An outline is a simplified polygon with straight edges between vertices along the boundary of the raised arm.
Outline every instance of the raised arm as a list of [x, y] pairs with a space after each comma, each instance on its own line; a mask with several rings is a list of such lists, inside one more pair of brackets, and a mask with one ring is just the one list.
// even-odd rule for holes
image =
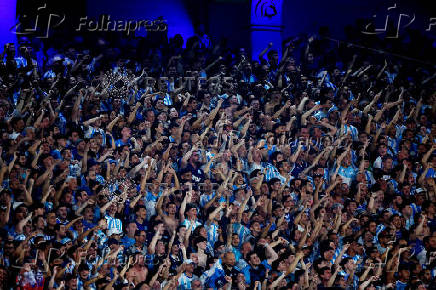
[[261, 63], [262, 63], [262, 62], [264, 59], [264, 57], [263, 57], [273, 45], [273, 44], [271, 41], [266, 48], [259, 53], [258, 57]]

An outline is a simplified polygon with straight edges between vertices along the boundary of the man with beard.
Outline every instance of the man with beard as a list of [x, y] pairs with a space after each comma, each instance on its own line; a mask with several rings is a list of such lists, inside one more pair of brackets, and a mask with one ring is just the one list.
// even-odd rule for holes
[[417, 255], [417, 257], [421, 265], [424, 264], [429, 265], [427, 264], [431, 262], [430, 260], [434, 260], [434, 254], [431, 254], [436, 251], [436, 236], [425, 236], [423, 240], [424, 247], [421, 252]]
[[212, 276], [206, 280], [206, 284], [208, 288], [223, 288], [226, 284], [230, 283], [235, 282], [237, 277], [240, 272], [235, 266], [236, 261], [235, 256], [233, 252], [227, 252], [223, 254], [222, 258], [215, 263], [213, 267], [214, 269]]
[[[188, 151], [181, 161], [181, 165], [182, 169], [181, 176], [185, 173], [190, 172], [192, 173], [192, 182], [197, 183], [201, 182], [205, 177], [203, 170], [201, 168], [200, 155], [195, 146], [191, 149], [193, 150]], [[186, 163], [185, 160], [190, 160]]]

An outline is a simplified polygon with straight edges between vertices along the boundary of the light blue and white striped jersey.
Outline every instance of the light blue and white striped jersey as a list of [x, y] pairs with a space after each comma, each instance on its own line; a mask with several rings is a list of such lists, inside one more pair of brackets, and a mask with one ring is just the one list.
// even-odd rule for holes
[[172, 106], [173, 104], [172, 100], [169, 94], [167, 92], [164, 96], [160, 95], [156, 95], [155, 100], [155, 101], [159, 99], [163, 99], [164, 104], [167, 106]]
[[266, 166], [266, 172], [265, 179], [267, 182], [274, 178], [279, 178], [280, 174], [276, 167], [269, 163], [267, 163]]
[[156, 204], [159, 198], [162, 194], [162, 191], [160, 190], [157, 196], [153, 194], [149, 191], [147, 191], [147, 193], [144, 199], [147, 212], [147, 220], [149, 220], [151, 216], [155, 215], [156, 213]]
[[202, 194], [200, 197], [200, 204], [201, 208], [204, 208], [207, 203], [211, 200], [213, 199], [213, 198], [216, 194], [215, 190], [214, 192], [213, 190], [211, 194]]
[[218, 241], [219, 235], [219, 231], [218, 233], [219, 227], [218, 225], [214, 223], [209, 223], [211, 224], [205, 224], [205, 228], [207, 232], [207, 239], [209, 244], [213, 247], [214, 247], [214, 244]]
[[353, 141], [358, 141], [358, 137], [359, 133], [356, 127], [353, 126], [348, 124], [344, 124], [344, 128], [340, 130], [338, 130], [338, 135], [339, 133], [339, 132], [345, 134], [350, 134], [352, 138]]
[[179, 287], [178, 285], [177, 289], [180, 290], [184, 290], [191, 289], [191, 283], [194, 279], [199, 278], [195, 275], [194, 275], [191, 277], [187, 276], [186, 273], [182, 273], [178, 280]]
[[387, 144], [388, 146], [391, 150], [393, 154], [397, 154], [399, 149], [399, 143], [400, 143], [398, 139], [392, 138], [388, 136], [387, 137]]
[[238, 234], [240, 241], [240, 243], [246, 242], [245, 241], [249, 236], [251, 236], [251, 232], [248, 228], [241, 224], [233, 224], [233, 228], [232, 232]]
[[106, 135], [104, 130], [100, 128], [95, 128], [91, 126], [88, 126], [88, 128], [86, 132], [85, 133], [85, 138], [90, 139], [94, 137], [94, 136], [97, 132], [101, 134], [102, 136], [102, 146], [105, 147], [106, 145]]
[[183, 225], [188, 229], [190, 228], [193, 223], [192, 230], [193, 231], [199, 226], [203, 224], [201, 223], [197, 220], [195, 222], [191, 222], [191, 221], [187, 219], [183, 219], [185, 220], [180, 224]]
[[121, 220], [110, 216], [108, 215], [106, 215], [105, 218], [107, 222], [107, 230], [109, 231], [113, 231], [115, 230], [122, 233], [123, 231], [123, 225]]
[[353, 181], [354, 181], [358, 172], [358, 169], [352, 166], [350, 166], [346, 168], [342, 166], [339, 168], [338, 175], [340, 175], [342, 178], [343, 182], [348, 184], [348, 186], [350, 186], [352, 182]]

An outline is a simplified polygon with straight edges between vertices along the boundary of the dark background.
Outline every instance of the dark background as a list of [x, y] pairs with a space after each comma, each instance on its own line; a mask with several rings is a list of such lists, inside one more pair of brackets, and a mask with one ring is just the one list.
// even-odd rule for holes
[[[17, 14], [26, 22], [21, 16], [28, 15], [27, 19], [32, 19], [36, 9], [46, 3], [48, 12], [66, 16], [65, 22], [54, 31], [50, 41], [56, 43], [56, 35], [69, 36], [73, 37], [78, 34], [75, 30], [78, 26], [79, 18], [85, 16], [97, 19], [102, 14], [109, 14], [114, 19], [133, 20], [131, 19], [146, 20], [154, 19], [161, 16], [168, 21], [168, 36], [172, 37], [176, 33], [180, 33], [185, 40], [193, 34], [198, 25], [203, 24], [207, 33], [216, 41], [225, 38], [230, 47], [249, 47], [250, 41], [250, 9], [251, 1], [243, 0], [167, 0], [163, 1], [133, 0], [116, 1], [112, 0], [85, 0], [65, 1], [43, 0], [19, 0], [17, 4]], [[361, 31], [369, 19], [375, 19], [375, 27], [383, 27], [388, 7], [396, 3], [397, 8], [391, 16], [391, 27], [395, 26], [400, 12], [417, 17], [411, 26], [400, 31], [400, 40], [392, 40], [393, 51], [396, 42], [408, 42], [412, 38], [420, 38], [423, 34], [435, 41], [436, 25], [431, 32], [426, 32], [431, 17], [436, 17], [436, 12], [429, 1], [414, 1], [338, 0], [323, 1], [313, 0], [298, 1], [294, 0], [283, 0], [283, 39], [302, 34], [318, 33], [320, 27], [324, 27], [324, 31], [328, 31], [329, 37], [340, 40], [351, 41], [356, 38], [362, 37]], [[410, 56], [419, 57], [419, 52], [410, 51]]]

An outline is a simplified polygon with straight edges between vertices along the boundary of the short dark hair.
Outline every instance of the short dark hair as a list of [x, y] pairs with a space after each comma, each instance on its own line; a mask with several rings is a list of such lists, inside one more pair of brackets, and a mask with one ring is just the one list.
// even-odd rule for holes
[[318, 273], [320, 276], [323, 275], [326, 270], [331, 270], [329, 267], [325, 266], [321, 268], [320, 268], [318, 272]]
[[141, 232], [146, 232], [143, 230], [139, 230], [139, 229], [135, 231], [135, 236], [140, 236], [141, 234]]
[[84, 270], [88, 271], [90, 270], [88, 265], [84, 263], [81, 263], [78, 268], [78, 272], [84, 271]]

